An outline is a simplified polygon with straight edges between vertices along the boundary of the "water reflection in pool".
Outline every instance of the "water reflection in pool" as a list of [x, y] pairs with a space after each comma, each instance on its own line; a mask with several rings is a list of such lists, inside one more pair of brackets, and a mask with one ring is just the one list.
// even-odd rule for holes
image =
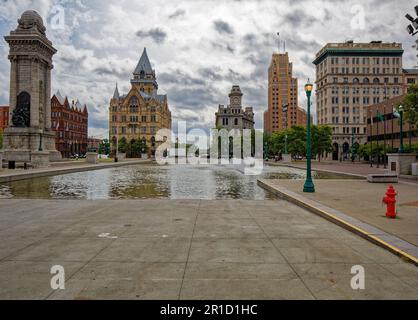
[[32, 198], [55, 199], [86, 199], [90, 200], [105, 199], [134, 199], [157, 198], [182, 199], [242, 199], [255, 200], [274, 199], [275, 196], [261, 188], [257, 184], [257, 179], [262, 178], [268, 179], [272, 178], [281, 179], [303, 179], [305, 175], [303, 170], [280, 167], [266, 166], [261, 176], [246, 176], [234, 168], [217, 166], [175, 166], [137, 165], [93, 171], [19, 181], [8, 184], [0, 184], [0, 198]]

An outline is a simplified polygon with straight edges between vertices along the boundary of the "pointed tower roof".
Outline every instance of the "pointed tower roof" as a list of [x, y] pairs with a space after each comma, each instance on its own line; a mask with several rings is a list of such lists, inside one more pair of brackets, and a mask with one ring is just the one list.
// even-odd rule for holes
[[77, 98], [75, 105], [78, 111], [79, 110], [81, 113], [82, 106], [78, 99]]
[[152, 74], [153, 70], [149, 59], [147, 53], [146, 48], [144, 48], [144, 50], [140, 59], [137, 65], [133, 74], [136, 75], [140, 75], [141, 71], [144, 71], [146, 75], [147, 74]]
[[117, 101], [120, 97], [118, 89], [118, 85], [116, 82], [116, 87], [114, 92], [113, 99], [117, 99]]
[[61, 105], [64, 105], [65, 101], [65, 98], [63, 98], [59, 90], [58, 90], [56, 94], [55, 95]]

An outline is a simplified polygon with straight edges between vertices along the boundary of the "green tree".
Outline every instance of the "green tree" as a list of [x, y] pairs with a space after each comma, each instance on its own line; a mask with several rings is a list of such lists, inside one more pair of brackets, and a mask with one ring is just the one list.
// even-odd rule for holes
[[118, 151], [121, 153], [126, 153], [128, 149], [128, 145], [127, 141], [125, 137], [122, 137], [118, 142]]
[[131, 145], [131, 156], [134, 157], [138, 157], [143, 153], [147, 153], [148, 151], [148, 147], [145, 141], [141, 140], [135, 140]]
[[381, 144], [378, 145], [376, 142], [371, 143], [373, 144], [367, 143], [369, 144], [359, 146], [359, 149], [358, 154], [363, 158], [368, 158], [372, 155], [373, 157], [377, 157], [378, 155], [383, 156], [384, 156], [384, 146]]
[[418, 84], [414, 84], [409, 87], [408, 92], [404, 99], [401, 101], [400, 105], [402, 105], [404, 109], [404, 116], [405, 122], [409, 124], [410, 128], [409, 138], [410, 144], [411, 147], [412, 132], [416, 129], [418, 122]]
[[288, 152], [294, 157], [299, 156], [306, 157], [306, 147], [307, 131], [305, 127], [303, 126], [293, 126], [291, 130], [288, 133]]
[[110, 143], [108, 139], [104, 139], [99, 145], [99, 150], [98, 150], [100, 154], [109, 155], [110, 153]]
[[312, 155], [317, 156], [319, 161], [321, 161], [321, 159], [324, 155], [333, 151], [332, 140], [332, 128], [328, 126], [312, 126]]

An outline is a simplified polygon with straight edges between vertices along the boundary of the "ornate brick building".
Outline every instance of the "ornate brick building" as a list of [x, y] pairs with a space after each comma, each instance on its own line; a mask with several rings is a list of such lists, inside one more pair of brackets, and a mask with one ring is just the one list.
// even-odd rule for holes
[[74, 102], [74, 100], [70, 103], [67, 97], [64, 98], [59, 91], [52, 96], [51, 103], [52, 111], [51, 115], [52, 125], [52, 130], [56, 132], [56, 136], [55, 141], [57, 150], [61, 153], [63, 158], [67, 158], [76, 154], [83, 155], [87, 152], [88, 140], [88, 111], [86, 105], [81, 105], [79, 101]]
[[254, 113], [252, 107], [247, 107], [243, 110], [242, 101], [243, 94], [239, 86], [233, 86], [233, 87], [229, 95], [230, 100], [230, 104], [226, 107], [223, 105], [219, 105], [218, 111], [216, 114], [216, 127], [222, 127], [230, 131], [234, 129], [244, 130], [245, 129], [254, 129]]
[[156, 136], [157, 132], [161, 129], [171, 129], [171, 113], [169, 109], [167, 95], [162, 95], [158, 94], [158, 86], [155, 71], [152, 67], [145, 48], [143, 53], [134, 71], [131, 81], [131, 88], [128, 94], [120, 95], [117, 85], [110, 103], [109, 112], [109, 130], [111, 146], [113, 153], [116, 149], [118, 142], [124, 137], [128, 144], [132, 145], [139, 140], [146, 144], [149, 156], [154, 156], [158, 146], [161, 141], [157, 141]]
[[9, 106], [0, 106], [0, 132], [2, 132], [8, 127], [9, 121]]

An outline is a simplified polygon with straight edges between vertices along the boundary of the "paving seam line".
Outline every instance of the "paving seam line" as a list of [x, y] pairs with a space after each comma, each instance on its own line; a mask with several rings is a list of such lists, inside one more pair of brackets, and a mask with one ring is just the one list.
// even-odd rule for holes
[[[284, 197], [288, 201], [308, 210], [309, 211], [320, 216], [333, 223], [340, 226], [349, 231], [354, 233], [371, 242], [401, 257], [405, 258], [416, 266], [418, 266], [418, 259], [404, 251], [390, 244], [376, 236], [344, 220], [309, 203], [311, 200], [303, 197], [296, 194], [292, 195], [294, 192], [281, 190], [279, 188], [270, 186], [268, 183], [258, 179], [258, 184], [263, 188], [268, 190], [279, 196]], [[333, 209], [324, 205], [320, 205], [326, 208]]]

